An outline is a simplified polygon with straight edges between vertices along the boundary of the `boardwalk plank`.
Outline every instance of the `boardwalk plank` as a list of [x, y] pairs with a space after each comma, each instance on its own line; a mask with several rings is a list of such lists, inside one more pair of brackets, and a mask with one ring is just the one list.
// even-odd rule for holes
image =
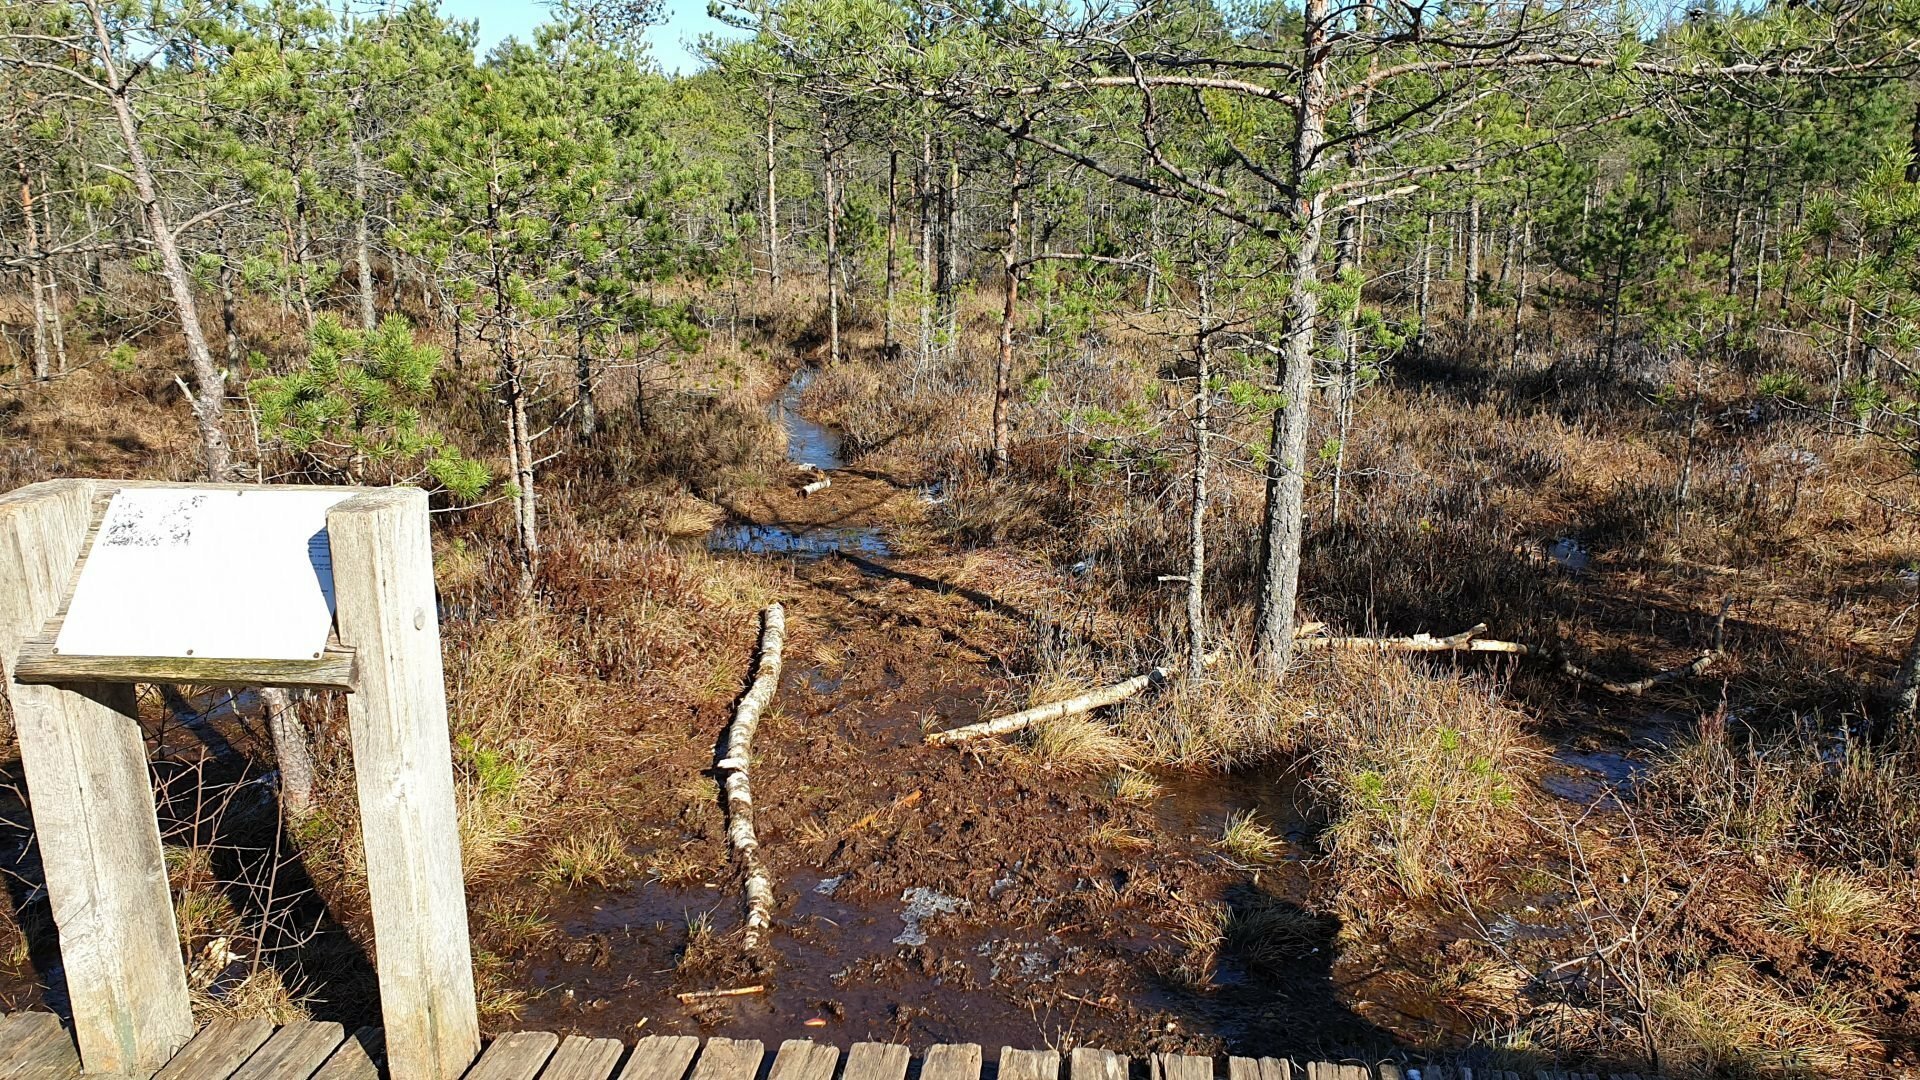
[[563, 1040], [541, 1074], [541, 1080], [608, 1080], [625, 1050], [624, 1044], [618, 1039], [572, 1035]]
[[51, 1013], [21, 1012], [0, 1019], [0, 1064], [9, 1061], [16, 1052], [34, 1038], [49, 1020], [57, 1027], [59, 1019]]
[[1060, 1058], [1057, 1052], [1050, 1050], [1023, 1050], [1010, 1047], [1002, 1047], [998, 1076], [1000, 1080], [1060, 1080]]
[[341, 1044], [313, 1076], [312, 1080], [379, 1080], [384, 1056], [384, 1030], [376, 1027], [369, 1026], [361, 1028]]
[[0, 1076], [8, 1080], [69, 1080], [80, 1075], [80, 1063], [74, 1040], [55, 1015], [48, 1013], [22, 1013], [8, 1019], [5, 1023], [19, 1031], [5, 1057], [0, 1059]]
[[1152, 1059], [1152, 1080], [1212, 1080], [1214, 1066], [1211, 1058], [1206, 1057], [1171, 1054], [1155, 1054]]
[[982, 1063], [982, 1050], [977, 1044], [941, 1044], [929, 1047], [922, 1064], [920, 1080], [978, 1080]]
[[618, 1080], [682, 1080], [699, 1049], [699, 1039], [692, 1036], [651, 1036], [637, 1041]]
[[[1128, 1080], [1128, 1057], [1107, 1050], [1085, 1047], [1076, 1047], [1069, 1057], [1069, 1080]], [[1262, 1080], [1257, 1076], [1252, 1080]]]
[[904, 1080], [911, 1056], [910, 1048], [904, 1045], [866, 1042], [856, 1044], [849, 1049], [841, 1080]]
[[807, 1039], [788, 1039], [781, 1044], [769, 1067], [767, 1080], [834, 1080], [840, 1060], [840, 1050], [834, 1046], [817, 1044]]
[[691, 1080], [755, 1080], [764, 1052], [764, 1045], [759, 1040], [735, 1040], [720, 1038], [710, 1038], [694, 1067]]
[[209, 1023], [159, 1071], [154, 1080], [226, 1080], [274, 1034], [274, 1026], [268, 1019], [218, 1019]]
[[339, 1023], [302, 1020], [287, 1024], [276, 1032], [232, 1074], [234, 1080], [308, 1080], [345, 1039], [344, 1029]]
[[508, 1032], [496, 1037], [466, 1074], [466, 1080], [535, 1080], [559, 1043], [559, 1037], [552, 1032]]
[[807, 1040], [785, 1040], [777, 1053], [771, 1068], [769, 1080], [833, 1080], [840, 1053], [836, 1047], [819, 1045]]
[[[1257, 1059], [1241, 1057], [1230, 1057], [1228, 1063], [1229, 1080], [1292, 1080], [1292, 1066], [1288, 1059], [1266, 1057]], [[1124, 1075], [1119, 1080], [1125, 1080]]]

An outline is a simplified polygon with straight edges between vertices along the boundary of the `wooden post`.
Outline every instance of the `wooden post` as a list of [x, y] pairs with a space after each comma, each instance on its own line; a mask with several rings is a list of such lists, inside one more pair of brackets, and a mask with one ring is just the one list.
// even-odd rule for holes
[[38, 633], [65, 598], [92, 521], [93, 484], [83, 479], [34, 484], [0, 497], [0, 661], [13, 714], [51, 908], [58, 932], [79, 1051], [87, 1072], [146, 1077], [155, 1072], [194, 1033], [185, 975], [171, 903], [144, 743], [135, 715], [134, 687], [127, 684], [24, 685], [13, 682], [13, 661], [22, 640]]
[[398, 1080], [456, 1080], [478, 1055], [479, 1038], [454, 792], [426, 496], [420, 489], [392, 488], [361, 495], [335, 506], [328, 514], [339, 638], [356, 651], [358, 685], [348, 701], [390, 1074]]

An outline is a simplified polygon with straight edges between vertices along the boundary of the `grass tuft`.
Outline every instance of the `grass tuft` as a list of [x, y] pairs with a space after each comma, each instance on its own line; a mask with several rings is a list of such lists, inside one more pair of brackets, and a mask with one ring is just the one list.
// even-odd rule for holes
[[1028, 730], [1025, 751], [1036, 764], [1045, 769], [1058, 772], [1079, 773], [1125, 765], [1134, 758], [1134, 749], [1128, 741], [1113, 732], [1107, 725], [1086, 716], [1067, 717], [1038, 724]]
[[1141, 803], [1151, 801], [1159, 796], [1162, 787], [1150, 772], [1132, 768], [1122, 768], [1109, 779], [1107, 788], [1110, 795], [1117, 801]]
[[608, 826], [567, 837], [548, 849], [546, 865], [541, 872], [541, 878], [546, 884], [569, 888], [579, 888], [585, 886], [610, 887], [631, 875], [636, 866], [619, 834]]
[[1887, 908], [1887, 900], [1872, 885], [1853, 875], [1841, 871], [1796, 869], [1787, 879], [1777, 884], [1767, 909], [1768, 917], [1778, 928], [1805, 936], [1811, 944], [1819, 948], [1832, 949], [1881, 914]]
[[1243, 863], [1256, 864], [1274, 862], [1287, 847], [1284, 841], [1259, 821], [1252, 810], [1242, 810], [1229, 815], [1224, 824], [1221, 838], [1217, 846], [1231, 857]]

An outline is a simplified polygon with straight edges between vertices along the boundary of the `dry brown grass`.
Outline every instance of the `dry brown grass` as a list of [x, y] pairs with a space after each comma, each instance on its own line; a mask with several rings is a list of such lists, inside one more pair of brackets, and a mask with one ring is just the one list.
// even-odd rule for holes
[[1362, 901], [1387, 885], [1410, 899], [1456, 893], [1475, 882], [1530, 831], [1519, 801], [1520, 791], [1531, 788], [1539, 757], [1522, 734], [1522, 718], [1504, 699], [1497, 683], [1468, 675], [1432, 672], [1417, 660], [1359, 656], [1343, 659], [1316, 679], [1315, 721], [1303, 737], [1333, 817], [1325, 839], [1350, 900]]
[[1284, 851], [1285, 842], [1248, 809], [1230, 814], [1224, 824], [1217, 846], [1230, 857], [1243, 863], [1257, 865], [1273, 861]]
[[1833, 869], [1796, 869], [1774, 887], [1767, 914], [1782, 929], [1802, 935], [1816, 947], [1831, 949], [1873, 922], [1888, 906], [1886, 896], [1878, 887], [1856, 875]]
[[[1259, 675], [1246, 651], [1227, 646], [1198, 682], [1179, 674], [1162, 693], [1127, 706], [1119, 729], [1143, 744], [1150, 759], [1184, 769], [1229, 770], [1290, 754], [1298, 745], [1309, 698], [1282, 692], [1271, 680]], [[1168, 665], [1178, 667], [1185, 661], [1175, 657]]]
[[1041, 769], [1071, 774], [1108, 770], [1132, 762], [1136, 752], [1135, 747], [1100, 720], [1086, 716], [1071, 716], [1036, 724], [1025, 733], [1022, 748], [1027, 759]]
[[1706, 1074], [1793, 1077], [1831, 1076], [1859, 1068], [1882, 1058], [1886, 1048], [1870, 1034], [1865, 1013], [1843, 988], [1829, 985], [1794, 987], [1784, 985], [1737, 957], [1722, 957], [1658, 990], [1650, 1007], [1667, 1067]]

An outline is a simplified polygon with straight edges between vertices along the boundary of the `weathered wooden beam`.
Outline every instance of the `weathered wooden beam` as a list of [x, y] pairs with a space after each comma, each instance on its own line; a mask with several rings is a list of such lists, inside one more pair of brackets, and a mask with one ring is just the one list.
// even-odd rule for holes
[[608, 1080], [625, 1051], [625, 1045], [618, 1039], [570, 1035], [563, 1040], [541, 1074], [541, 1080]]
[[1024, 1050], [1003, 1046], [999, 1063], [998, 1080], [1060, 1080], [1060, 1056], [1055, 1050]]
[[466, 1072], [480, 1048], [429, 531], [427, 494], [415, 488], [392, 488], [362, 494], [332, 507], [326, 518], [333, 558], [338, 634], [343, 644], [359, 653], [359, 679], [347, 699], [390, 1075], [408, 1080], [453, 1080]]
[[929, 1047], [925, 1055], [920, 1075], [921, 1080], [979, 1080], [982, 1064], [982, 1050], [978, 1044], [940, 1044]]
[[0, 497], [0, 671], [13, 715], [53, 917], [58, 929], [76, 1040], [87, 1072], [149, 1077], [193, 1036], [193, 1024], [143, 741], [132, 687], [92, 682], [41, 686], [14, 681], [14, 659], [24, 639], [39, 632], [61, 605], [93, 520], [93, 484], [69, 479], [32, 485]]
[[314, 660], [252, 660], [204, 658], [79, 656], [59, 653], [55, 647], [58, 631], [57, 622], [21, 644], [15, 661], [14, 680], [33, 686], [77, 682], [177, 684], [210, 687], [252, 688], [276, 686], [289, 688], [351, 691], [354, 683], [355, 652], [335, 645]]
[[[1071, 1052], [1069, 1068], [1070, 1080], [1128, 1080], [1128, 1057], [1102, 1049], [1087, 1047], [1076, 1047]], [[1243, 1080], [1236, 1076], [1233, 1080]]]

